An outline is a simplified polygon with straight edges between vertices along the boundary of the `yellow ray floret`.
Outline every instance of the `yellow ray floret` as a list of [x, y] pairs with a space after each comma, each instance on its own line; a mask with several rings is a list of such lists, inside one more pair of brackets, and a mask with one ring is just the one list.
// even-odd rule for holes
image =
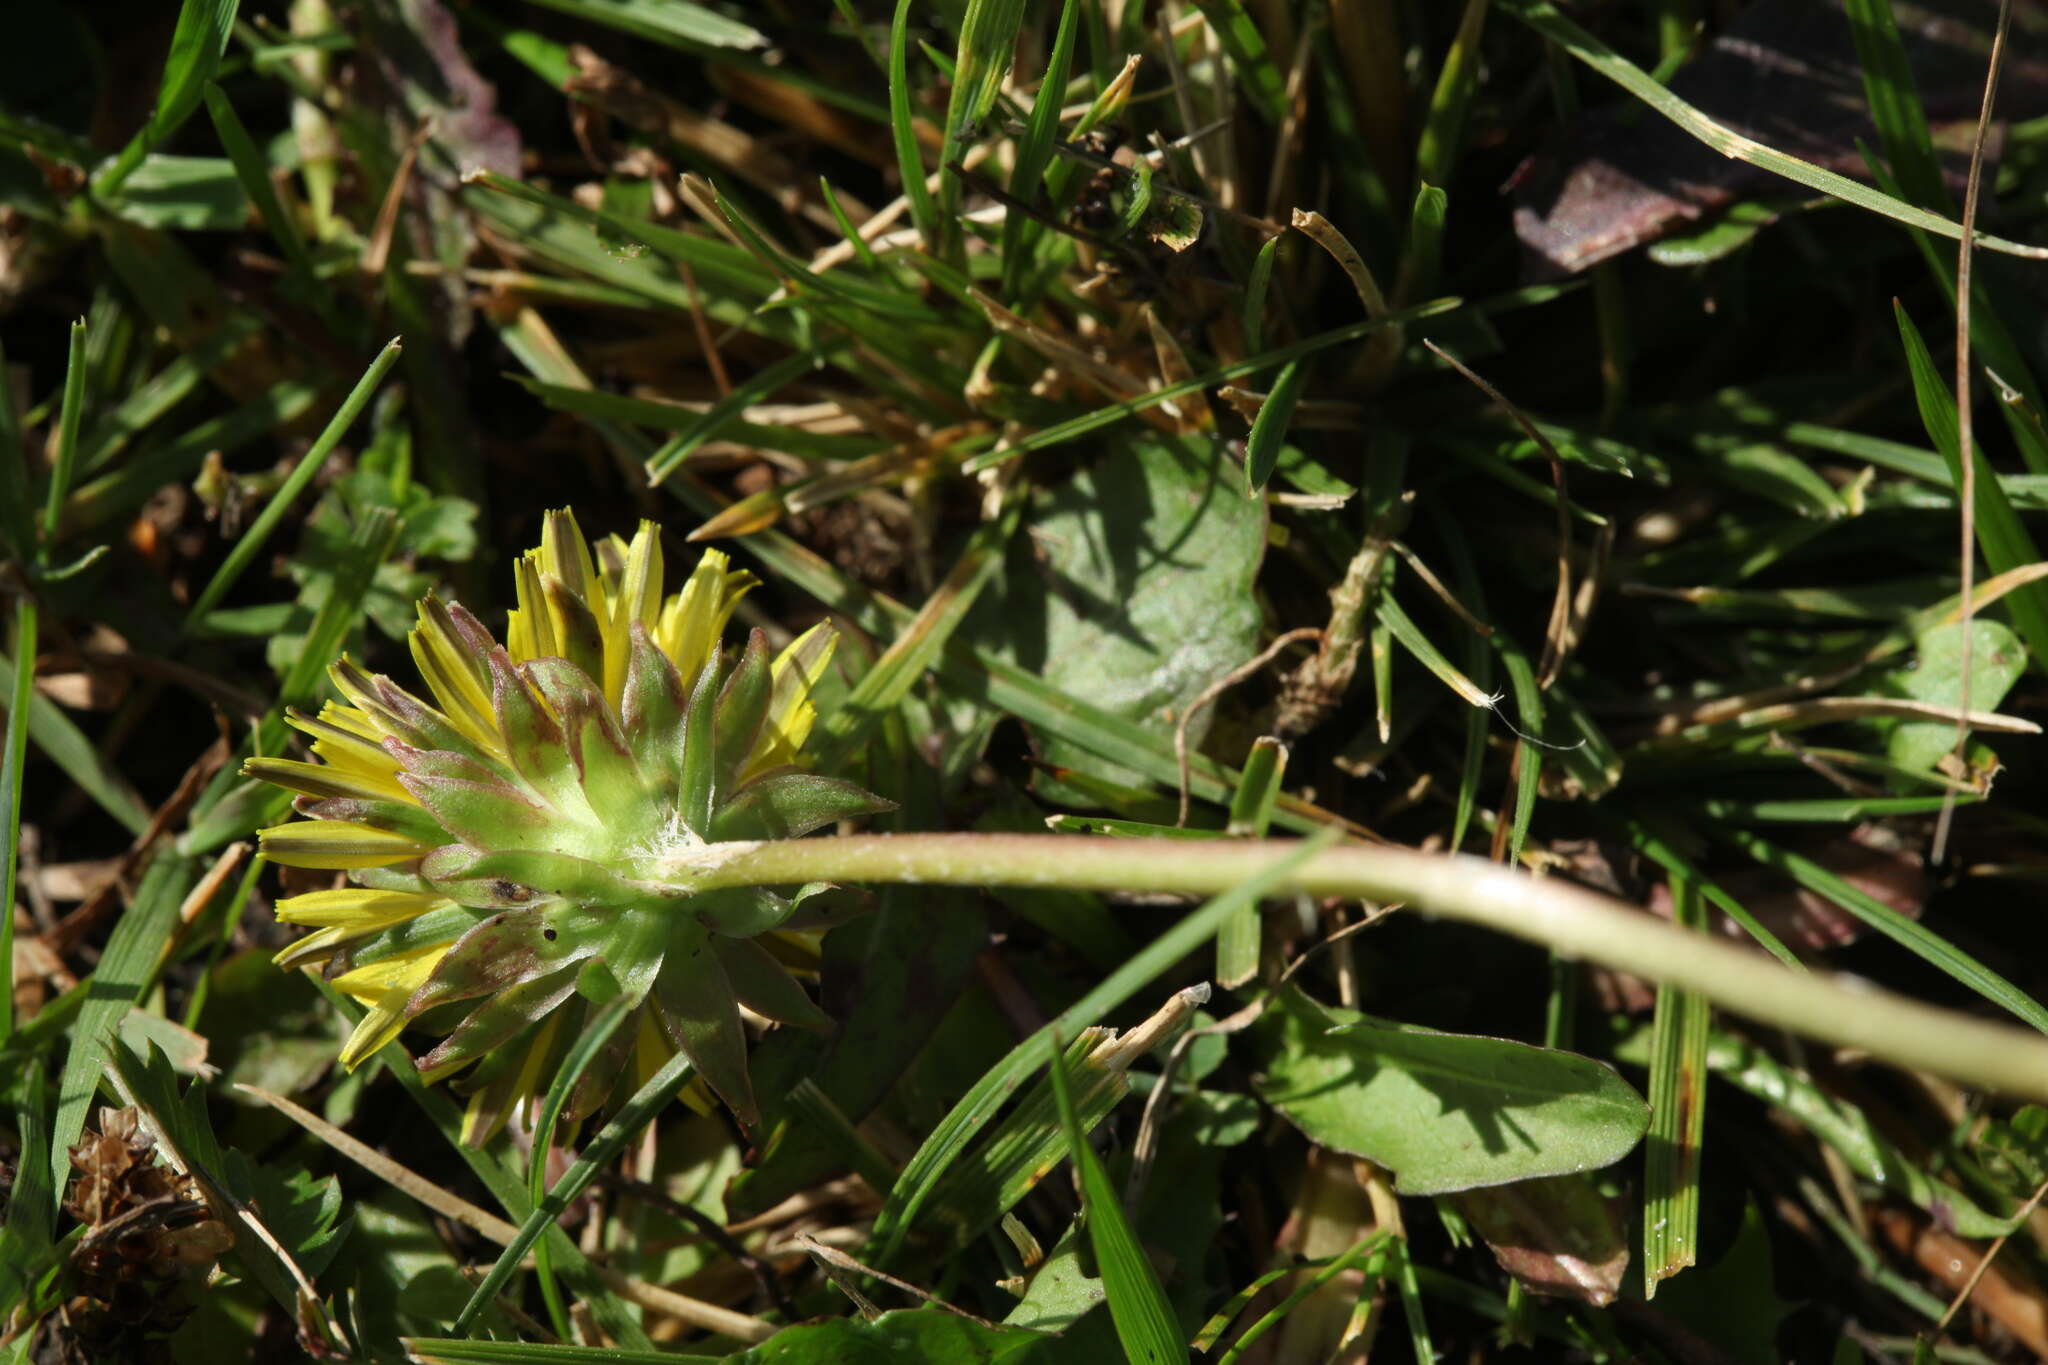
[[382, 736], [364, 714], [353, 707], [337, 703], [327, 703], [316, 719], [295, 711], [286, 711], [287, 723], [311, 737], [314, 755], [329, 765], [361, 774], [392, 778], [400, 769], [399, 762], [381, 747]]
[[354, 869], [387, 866], [423, 856], [439, 844], [425, 843], [402, 834], [345, 821], [327, 820], [301, 820], [259, 830], [260, 848], [270, 861], [288, 866], [320, 870]]
[[244, 763], [244, 775], [260, 779], [295, 792], [319, 798], [349, 798], [365, 800], [412, 802], [410, 794], [390, 774], [330, 763], [311, 763], [275, 758], [251, 758]]
[[479, 1146], [488, 1141], [503, 1127], [516, 1107], [538, 1094], [564, 1016], [558, 1012], [551, 1015], [536, 1029], [517, 1068], [507, 1071], [471, 1096], [464, 1115], [461, 1138], [466, 1145]]
[[816, 709], [809, 695], [833, 653], [837, 637], [830, 627], [822, 623], [811, 628], [782, 651], [771, 664], [772, 694], [768, 714], [755, 750], [745, 767], [743, 778], [797, 761], [815, 723]]
[[456, 637], [445, 609], [432, 595], [418, 604], [419, 622], [409, 636], [410, 650], [421, 675], [442, 712], [466, 738], [488, 752], [498, 752], [501, 744], [483, 659]]
[[275, 908], [276, 917], [283, 922], [316, 927], [341, 927], [363, 932], [376, 931], [409, 921], [429, 911], [455, 905], [449, 897], [417, 892], [348, 887], [302, 894], [279, 901]]
[[404, 1006], [452, 945], [452, 941], [410, 948], [342, 974], [334, 980], [334, 986], [370, 1007], [345, 1044], [339, 1058], [344, 1069], [352, 1070], [399, 1035], [405, 1026]]

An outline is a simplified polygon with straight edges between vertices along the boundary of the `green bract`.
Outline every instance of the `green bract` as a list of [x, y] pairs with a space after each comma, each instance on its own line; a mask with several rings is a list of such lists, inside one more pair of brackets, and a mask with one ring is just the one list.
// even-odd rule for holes
[[336, 986], [370, 1007], [340, 1055], [352, 1069], [415, 1022], [447, 1036], [416, 1063], [430, 1081], [468, 1069], [467, 1141], [484, 1142], [544, 1087], [588, 1007], [624, 992], [640, 1008], [578, 1084], [566, 1111], [573, 1118], [595, 1111], [623, 1075], [643, 1080], [680, 1050], [745, 1125], [755, 1121], [739, 1006], [777, 1022], [816, 1027], [828, 1022], [782, 965], [805, 954], [797, 931], [821, 924], [820, 902], [749, 887], [694, 893], [687, 869], [717, 864], [721, 842], [797, 837], [836, 820], [883, 810], [888, 804], [849, 783], [800, 771], [798, 759], [815, 717], [809, 691], [835, 644], [829, 627], [815, 627], [772, 658], [760, 631], [730, 664], [717, 645], [737, 601], [756, 581], [708, 550], [680, 592], [663, 598], [661, 550], [652, 523], [591, 549], [568, 512], [549, 514], [541, 547], [522, 557], [504, 646], [461, 606], [424, 599], [410, 644], [433, 704], [342, 659], [329, 674], [346, 701], [290, 721], [311, 737], [316, 763], [254, 758], [244, 772], [295, 791], [302, 819], [261, 832], [264, 855], [287, 866], [347, 870], [355, 885], [281, 900], [278, 918], [316, 929], [278, 955], [281, 966], [324, 963]]

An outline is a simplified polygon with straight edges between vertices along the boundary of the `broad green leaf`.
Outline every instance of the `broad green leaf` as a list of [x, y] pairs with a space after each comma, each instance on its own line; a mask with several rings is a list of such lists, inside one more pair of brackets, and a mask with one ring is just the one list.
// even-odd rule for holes
[[[1880, 686], [1883, 693], [1952, 708], [1963, 706], [1963, 628], [1960, 622], [1931, 629], [1918, 638], [1913, 664], [1886, 677]], [[1971, 711], [1995, 711], [2026, 668], [2026, 648], [2012, 631], [1997, 621], [1979, 618], [1972, 621], [1968, 705]], [[1902, 721], [1893, 726], [1887, 740], [1887, 758], [1901, 767], [1918, 771], [1931, 771], [1955, 746], [1956, 726], [1944, 721]]]
[[[1114, 456], [1042, 496], [1002, 581], [989, 584], [964, 630], [1063, 691], [1171, 742], [1175, 717], [1207, 686], [1255, 654], [1262, 621], [1251, 589], [1265, 546], [1265, 508], [1242, 497], [1220, 451], [1210, 443], [1136, 432]], [[1036, 735], [1040, 760], [1132, 785], [1145, 777], [1042, 729]], [[1054, 781], [1044, 784], [1050, 800], [1089, 804]], [[1190, 743], [1199, 744], [1205, 725], [1190, 726]]]
[[1605, 1167], [1625, 1156], [1643, 1135], [1650, 1115], [1646, 1102], [1609, 1067], [1586, 1057], [1506, 1040], [1441, 1033], [1366, 1019], [1353, 1012], [1326, 1009], [1292, 992], [1267, 1014], [1268, 1057], [1259, 1093], [1316, 1143], [1367, 1158], [1391, 1171], [1403, 1194], [1438, 1194]]
[[1003, 1321], [1008, 1325], [1043, 1331], [1063, 1331], [1106, 1299], [1100, 1278], [1088, 1273], [1080, 1242], [1080, 1228], [1078, 1222], [1068, 1228], [1034, 1272], [1018, 1304]]

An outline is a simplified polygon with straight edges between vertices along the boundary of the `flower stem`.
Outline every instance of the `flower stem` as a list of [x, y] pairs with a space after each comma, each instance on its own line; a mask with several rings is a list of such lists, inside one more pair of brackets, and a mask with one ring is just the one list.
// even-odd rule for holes
[[[1404, 904], [1438, 917], [1461, 920], [1548, 946], [1561, 954], [1697, 993], [1735, 1013], [1908, 1067], [1928, 1070], [1972, 1086], [2048, 1101], [2048, 1040], [2034, 1032], [1974, 1018], [1843, 978], [1794, 972], [1761, 953], [1682, 931], [1634, 907], [1563, 881], [1530, 877], [1478, 859], [1379, 847], [1343, 846], [1307, 858], [1282, 885], [1308, 894]], [[693, 889], [831, 881], [1220, 894], [1301, 848], [1298, 842], [1277, 840], [1159, 841], [1109, 837], [1019, 834], [919, 834], [859, 836], [708, 845], [686, 876]]]

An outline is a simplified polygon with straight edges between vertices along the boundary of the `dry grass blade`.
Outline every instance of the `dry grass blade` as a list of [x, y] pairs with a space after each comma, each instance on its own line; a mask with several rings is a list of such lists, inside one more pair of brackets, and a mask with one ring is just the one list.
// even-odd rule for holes
[[[1957, 444], [1960, 454], [1959, 506], [1961, 623], [1959, 712], [1953, 754], [1957, 765], [1965, 765], [1969, 732], [1967, 721], [1972, 683], [1974, 635], [1971, 625], [1976, 603], [1973, 592], [1977, 549], [1975, 521], [1976, 478], [1972, 389], [1973, 366], [1971, 329], [1972, 265], [1987, 130], [1995, 104], [2011, 15], [2011, 0], [2001, 0], [1980, 109], [1973, 134], [1955, 275]], [[1937, 865], [1943, 862], [1955, 806], [1952, 797], [1944, 800], [1936, 826], [1930, 857]]]
[[1557, 558], [1557, 583], [1544, 639], [1544, 652], [1536, 675], [1539, 690], [1549, 689], [1569, 652], [1573, 603], [1570, 569], [1570, 506], [1567, 493], [1563, 458], [1538, 426], [1489, 382], [1430, 340], [1424, 339], [1423, 345], [1500, 405], [1544, 453], [1550, 465], [1556, 497], [1558, 551]]

